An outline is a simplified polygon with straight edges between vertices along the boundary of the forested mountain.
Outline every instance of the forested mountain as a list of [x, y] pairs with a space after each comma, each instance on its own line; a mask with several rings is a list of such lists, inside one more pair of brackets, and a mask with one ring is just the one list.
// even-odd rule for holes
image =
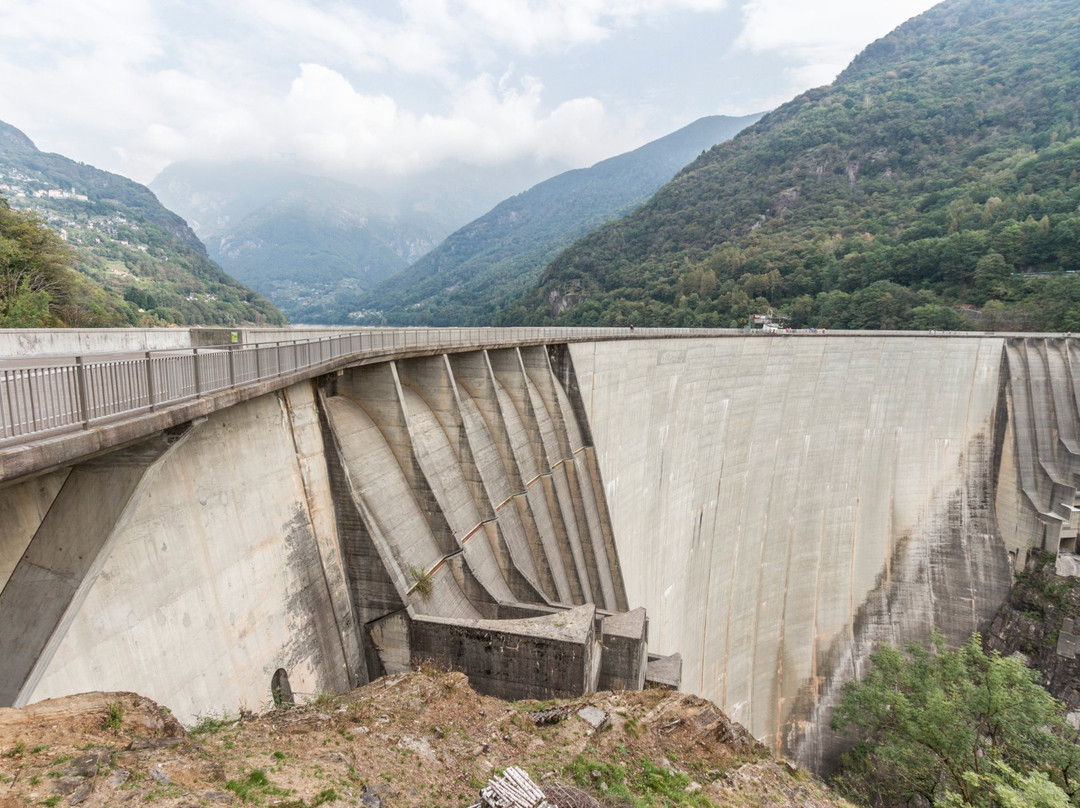
[[179, 163], [168, 166], [150, 185], [168, 207], [184, 216], [207, 247], [209, 253], [228, 273], [271, 298], [295, 322], [342, 323], [357, 306], [357, 300], [380, 282], [405, 269], [459, 227], [504, 198], [560, 170], [564, 166], [527, 160], [496, 168], [451, 163], [406, 178], [377, 175], [338, 179], [308, 175], [281, 163], [253, 161], [225, 164]]
[[692, 163], [636, 213], [602, 228], [565, 251], [546, 269], [538, 291], [501, 312], [500, 322], [737, 326], [771, 306], [788, 314], [790, 326], [869, 328], [1006, 328], [1080, 331], [1080, 207], [1080, 4], [1073, 0], [947, 0], [866, 48], [832, 85], [803, 94]]
[[703, 150], [722, 142], [761, 117], [754, 115], [735, 118], [723, 116], [709, 116], [633, 151], [603, 161], [589, 168], [565, 172], [505, 201], [457, 231], [412, 266], [378, 285], [370, 294], [337, 313], [337, 322], [357, 307], [369, 312], [353, 321], [402, 325], [488, 325], [498, 307], [534, 286], [546, 264], [575, 239], [637, 206]]
[[[204, 246], [180, 217], [163, 207], [146, 187], [125, 178], [54, 154], [41, 152], [23, 132], [0, 121], [0, 195], [14, 210], [33, 211], [67, 243], [68, 259], [79, 275], [71, 279], [52, 301], [52, 319], [46, 324], [75, 326], [201, 324], [284, 323], [284, 317], [271, 303], [226, 275], [207, 255]], [[9, 220], [22, 226], [27, 220], [23, 217]]]

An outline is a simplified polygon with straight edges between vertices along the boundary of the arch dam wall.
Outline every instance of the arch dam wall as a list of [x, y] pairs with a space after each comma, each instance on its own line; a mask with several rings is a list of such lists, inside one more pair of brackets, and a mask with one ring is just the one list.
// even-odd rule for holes
[[7, 481], [0, 488], [0, 700], [11, 705], [89, 689], [137, 690], [168, 705], [185, 722], [207, 713], [265, 706], [275, 671], [286, 670], [293, 692], [339, 691], [426, 658], [464, 667], [479, 687], [513, 697], [569, 694], [597, 688], [641, 686], [646, 677], [645, 638], [654, 653], [682, 655], [682, 689], [712, 698], [762, 740], [820, 769], [836, 742], [822, 726], [843, 682], [858, 674], [876, 645], [920, 639], [936, 624], [955, 642], [988, 623], [1030, 550], [1075, 551], [1080, 450], [1080, 368], [1073, 339], [978, 336], [795, 335], [588, 342], [373, 360], [236, 404], [90, 457]]

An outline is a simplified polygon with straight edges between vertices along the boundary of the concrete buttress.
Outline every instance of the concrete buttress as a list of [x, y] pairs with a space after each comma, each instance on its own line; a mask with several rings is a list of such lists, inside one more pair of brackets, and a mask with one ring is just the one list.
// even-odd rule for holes
[[0, 659], [0, 706], [22, 706], [27, 702], [108, 557], [115, 538], [130, 516], [131, 508], [146, 489], [161, 461], [190, 434], [191, 424], [159, 434], [136, 445], [75, 466], [66, 477], [52, 504], [0, 593], [0, 648], [5, 649]]

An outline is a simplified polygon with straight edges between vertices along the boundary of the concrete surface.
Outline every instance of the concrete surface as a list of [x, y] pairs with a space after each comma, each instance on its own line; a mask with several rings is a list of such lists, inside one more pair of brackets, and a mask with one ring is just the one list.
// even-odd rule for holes
[[568, 698], [596, 690], [601, 652], [595, 641], [595, 606], [587, 604], [552, 615], [520, 620], [455, 620], [427, 616], [413, 620], [410, 630], [415, 660], [428, 660], [442, 666], [468, 672], [471, 686], [481, 692], [510, 700]]
[[644, 341], [569, 346], [589, 417], [631, 604], [645, 606], [650, 619], [650, 651], [682, 653], [684, 689], [715, 700], [759, 738], [813, 762], [821, 751], [813, 729], [803, 725], [878, 644], [919, 639], [935, 623], [957, 641], [989, 619], [1011, 584], [1008, 556], [994, 525], [993, 455], [995, 410], [999, 398], [1002, 340], [983, 339], [823, 338], [816, 339]]
[[648, 622], [645, 609], [639, 607], [628, 612], [605, 616], [602, 623], [601, 641], [603, 650], [600, 675], [597, 690], [636, 690], [644, 688], [648, 653]]
[[[267, 395], [213, 415], [160, 465], [152, 482], [129, 505], [127, 518], [110, 541], [112, 548], [28, 701], [92, 689], [136, 690], [170, 707], [180, 720], [189, 723], [201, 715], [269, 705], [271, 679], [277, 668], [285, 668], [295, 693], [345, 690], [359, 675], [349, 669], [359, 663], [356, 647], [345, 645], [335, 617], [337, 545], [330, 494], [314, 470], [321, 461], [321, 435], [312, 425], [314, 401], [310, 385], [299, 385], [288, 393]], [[313, 412], [305, 420], [297, 411], [306, 408]]]
[[166, 350], [192, 347], [190, 330], [181, 328], [169, 329], [104, 328], [100, 329], [0, 329], [0, 357], [81, 355], [95, 353], [136, 352], [151, 350]]
[[[146, 435], [127, 424], [107, 424], [32, 464], [17, 449], [0, 451], [0, 467], [11, 471], [0, 488], [0, 604], [18, 632], [37, 608], [30, 570], [53, 570], [69, 593], [45, 609], [60, 613], [29, 632], [33, 673], [12, 661], [31, 688], [15, 701], [99, 688], [137, 690], [170, 705], [181, 719], [268, 703], [273, 672], [284, 667], [297, 693], [337, 690], [438, 654], [475, 669], [491, 690], [503, 675], [522, 693], [527, 683], [508, 651], [527, 639], [534, 670], [544, 643], [516, 623], [554, 624], [572, 606], [603, 610], [570, 653], [580, 686], [636, 686], [645, 674], [645, 651], [682, 656], [648, 662], [649, 677], [682, 678], [682, 688], [713, 699], [765, 742], [819, 768], [835, 742], [822, 728], [844, 682], [858, 674], [877, 645], [919, 639], [935, 624], [959, 641], [992, 615], [1030, 549], [1075, 550], [1080, 472], [1080, 366], [1073, 339], [1032, 337], [833, 335], [650, 339], [504, 348], [327, 367], [324, 377], [200, 402], [149, 417], [156, 431], [207, 418], [153, 470], [124, 461]], [[90, 549], [76, 570], [56, 561], [77, 540]], [[93, 490], [119, 492], [82, 524]], [[497, 647], [500, 676], [483, 674]], [[4, 638], [4, 654], [23, 640]]]
[[69, 467], [52, 473], [29, 478], [11, 485], [0, 492], [0, 522], [2, 526], [0, 546], [0, 591], [5, 585], [51, 506], [70, 471]]
[[[374, 654], [366, 657], [370, 676], [431, 660], [467, 671], [479, 691], [513, 698], [546, 697], [594, 688], [601, 675], [603, 646], [594, 639], [592, 622], [558, 601], [569, 589], [564, 562], [573, 561], [577, 581], [607, 581], [606, 586], [578, 587], [578, 597], [615, 599], [617, 569], [608, 564], [606, 544], [611, 522], [593, 493], [602, 487], [583, 463], [581, 481], [565, 468], [585, 449], [580, 428], [565, 421], [574, 408], [560, 401], [545, 351], [503, 351], [495, 360], [487, 353], [415, 358], [350, 369], [332, 379], [325, 391], [326, 428], [342, 471], [337, 511], [347, 517], [349, 552], [370, 560], [374, 551], [389, 577], [377, 582], [361, 570], [349, 571], [355, 612], [365, 615], [364, 632]], [[612, 649], [604, 666], [605, 681], [622, 686], [641, 686], [644, 654], [644, 615], [635, 613], [627, 622], [614, 619], [605, 635]], [[557, 627], [587, 621], [589, 637], [570, 640]], [[385, 583], [389, 583], [397, 599], [389, 597]]]
[[110, 554], [111, 546], [131, 515], [131, 507], [150, 484], [161, 460], [185, 440], [191, 427], [169, 434], [164, 433], [135, 446], [74, 467], [66, 478], [0, 592], [0, 648], [5, 649], [0, 661], [0, 703], [20, 706], [26, 703], [47, 667]]

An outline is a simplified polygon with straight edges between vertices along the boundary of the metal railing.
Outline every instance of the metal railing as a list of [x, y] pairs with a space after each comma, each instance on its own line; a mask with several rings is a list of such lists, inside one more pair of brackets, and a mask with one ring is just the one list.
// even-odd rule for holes
[[[329, 334], [325, 337], [211, 347], [59, 357], [0, 358], [0, 450], [58, 432], [91, 428], [94, 424], [140, 413], [308, 370], [312, 376], [369, 357], [390, 357], [415, 351], [461, 350], [522, 345], [654, 337], [825, 336], [825, 330], [785, 330], [630, 328], [476, 328], [375, 328]], [[1073, 334], [877, 331], [835, 331], [828, 331], [828, 336], [977, 337], [1071, 338]]]
[[528, 328], [442, 328], [374, 329], [330, 335], [322, 338], [122, 354], [102, 354], [50, 358], [0, 359], [0, 447], [25, 442], [55, 431], [90, 428], [95, 422], [143, 412], [308, 369], [315, 370], [342, 358], [387, 355], [418, 349], [454, 349], [651, 336], [710, 336], [734, 332], [722, 329]]

